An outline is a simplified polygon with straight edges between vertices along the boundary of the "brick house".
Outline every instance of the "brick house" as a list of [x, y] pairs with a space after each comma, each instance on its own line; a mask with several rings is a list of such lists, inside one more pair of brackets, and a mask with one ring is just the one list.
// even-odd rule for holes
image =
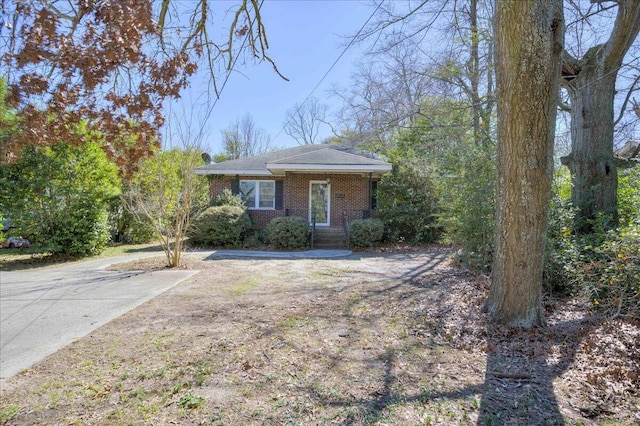
[[249, 158], [233, 160], [203, 166], [197, 169], [196, 174], [210, 176], [210, 196], [213, 200], [226, 189], [240, 195], [247, 205], [255, 228], [263, 228], [273, 218], [283, 216], [301, 216], [315, 224], [317, 228], [342, 228], [345, 221], [370, 217], [375, 207], [375, 191], [379, 177], [391, 169], [391, 164], [377, 159], [374, 155], [343, 146], [322, 144], [318, 145], [306, 145], [270, 152]]

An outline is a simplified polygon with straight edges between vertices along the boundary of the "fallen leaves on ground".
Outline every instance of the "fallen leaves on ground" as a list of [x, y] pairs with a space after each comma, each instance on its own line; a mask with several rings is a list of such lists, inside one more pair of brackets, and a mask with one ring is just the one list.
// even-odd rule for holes
[[[455, 267], [449, 260], [450, 251], [444, 246], [419, 250], [357, 253], [345, 259], [319, 260], [202, 259], [193, 254], [184, 259], [187, 267], [201, 270], [200, 274], [76, 342], [2, 384], [0, 411], [7, 414], [6, 424], [340, 424], [635, 424], [640, 421], [639, 342], [640, 325], [636, 320], [620, 318], [611, 321], [596, 315], [578, 300], [546, 299], [548, 328], [525, 331], [487, 324], [482, 307], [489, 286], [486, 277], [475, 277]], [[162, 258], [124, 267], [159, 268]]]

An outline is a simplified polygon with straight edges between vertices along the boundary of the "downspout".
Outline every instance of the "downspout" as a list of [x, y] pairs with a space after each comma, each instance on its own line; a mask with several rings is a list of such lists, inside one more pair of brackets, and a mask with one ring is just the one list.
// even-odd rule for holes
[[289, 171], [285, 171], [284, 175], [283, 186], [283, 195], [282, 193], [283, 201], [283, 208], [285, 216], [289, 216], [290, 212], [286, 201], [287, 199], [286, 194], [288, 193], [289, 183]]
[[369, 180], [368, 185], [369, 191], [368, 202], [369, 206], [368, 213], [369, 218], [371, 218], [372, 214], [372, 188], [372, 172], [370, 172], [369, 175]]

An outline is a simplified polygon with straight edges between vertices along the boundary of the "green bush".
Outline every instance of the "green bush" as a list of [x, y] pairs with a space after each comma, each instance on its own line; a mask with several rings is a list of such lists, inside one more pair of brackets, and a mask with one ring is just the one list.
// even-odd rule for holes
[[607, 230], [605, 217], [593, 222], [594, 233], [577, 236], [572, 229], [575, 210], [569, 202], [555, 195], [552, 200], [550, 214], [544, 277], [546, 290], [568, 294], [582, 294], [591, 302], [593, 306], [609, 315], [621, 315], [640, 316], [640, 223], [635, 222], [616, 231]]
[[211, 206], [220, 206], [224, 205], [235, 206], [246, 208], [245, 202], [241, 199], [239, 195], [234, 194], [228, 189], [224, 189], [223, 193], [219, 194], [216, 198], [211, 204]]
[[216, 246], [236, 245], [241, 244], [244, 236], [252, 227], [251, 219], [243, 208], [239, 206], [222, 205], [210, 207], [196, 217], [192, 224], [189, 234], [191, 241], [197, 244]]
[[153, 226], [149, 223], [138, 221], [132, 219], [127, 230], [127, 235], [130, 240], [132, 244], [140, 244], [152, 242], [157, 236]]
[[461, 247], [455, 259], [470, 270], [489, 272], [493, 261], [494, 229], [495, 221], [495, 157], [493, 144], [485, 147], [469, 146], [455, 152], [455, 160], [451, 160], [450, 169], [446, 169], [437, 174], [437, 185], [441, 210], [438, 215], [438, 223], [444, 230], [445, 236], [444, 241]]
[[619, 170], [618, 193], [618, 204], [620, 225], [624, 227], [630, 225], [640, 217], [640, 165], [632, 168]]
[[569, 271], [576, 285], [580, 286], [583, 292], [596, 307], [610, 315], [629, 315], [635, 317], [640, 317], [640, 226], [636, 225], [617, 232], [613, 231], [608, 232], [604, 241], [600, 244], [592, 245], [582, 243], [582, 261]]
[[0, 166], [0, 209], [13, 219], [16, 234], [26, 237], [33, 243], [54, 254], [77, 257], [99, 254], [109, 241], [108, 208], [109, 201], [120, 194], [117, 166], [106, 156], [99, 142], [88, 142], [80, 148], [62, 143], [46, 148], [29, 147], [25, 149], [17, 162]]
[[151, 223], [137, 219], [124, 207], [121, 197], [118, 197], [110, 201], [108, 210], [109, 214], [108, 219], [111, 243], [139, 244], [148, 243], [157, 238], [155, 231]]
[[386, 232], [386, 238], [391, 241], [400, 241], [418, 244], [434, 242], [439, 238], [441, 229], [436, 222], [437, 204], [433, 186], [430, 178], [424, 174], [410, 166], [395, 164], [391, 173], [386, 175], [379, 181], [377, 189], [377, 216], [383, 221]]
[[370, 247], [381, 240], [384, 235], [384, 225], [382, 221], [377, 219], [365, 219], [363, 220], [355, 220], [350, 222], [349, 231], [350, 244], [357, 247]]
[[90, 256], [99, 254], [105, 249], [110, 238], [108, 223], [108, 214], [103, 206], [86, 201], [71, 206], [69, 210], [59, 215], [55, 223], [49, 225], [57, 230], [51, 233], [49, 238], [45, 243], [51, 252], [76, 257]]
[[265, 233], [268, 243], [279, 249], [298, 249], [308, 247], [310, 242], [310, 227], [308, 222], [304, 218], [290, 216], [292, 217], [281, 217], [275, 218], [265, 227]]
[[566, 199], [554, 193], [551, 199], [546, 240], [544, 273], [543, 280], [547, 291], [556, 293], [567, 294], [572, 293], [575, 289], [571, 287], [571, 282], [567, 275], [567, 265], [577, 262], [579, 258], [579, 252], [573, 236], [573, 221], [575, 210]]
[[563, 251], [557, 251], [556, 256], [564, 256], [561, 272], [553, 278], [564, 280], [565, 288], [575, 293], [584, 295], [595, 307], [609, 315], [628, 315], [636, 317], [640, 317], [640, 226], [636, 225], [619, 231], [610, 231], [604, 234], [583, 236], [572, 236], [567, 238], [563, 247]]

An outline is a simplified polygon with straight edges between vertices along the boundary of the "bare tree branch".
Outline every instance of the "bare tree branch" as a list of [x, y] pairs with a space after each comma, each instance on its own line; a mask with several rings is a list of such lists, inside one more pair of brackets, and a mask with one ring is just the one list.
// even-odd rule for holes
[[[232, 22], [214, 22], [213, 8], [221, 8], [221, 3], [208, 0], [186, 2], [163, 0], [156, 5], [152, 0], [132, 0], [112, 2], [88, 1], [34, 0], [2, 3], [3, 20], [12, 24], [0, 29], [0, 61], [9, 86], [8, 102], [24, 125], [0, 148], [7, 159], [14, 158], [25, 145], [49, 145], [61, 139], [73, 144], [84, 144], [83, 138], [70, 130], [76, 122], [85, 121], [92, 130], [101, 131], [109, 142], [104, 148], [122, 167], [152, 153], [159, 138], [159, 130], [165, 122], [163, 107], [167, 100], [179, 98], [200, 66], [209, 74], [211, 85], [218, 96], [221, 89], [217, 81], [221, 76], [227, 79], [239, 56], [248, 55], [252, 60], [269, 62], [280, 76], [284, 78], [267, 52], [269, 45], [260, 9], [262, 2], [257, 0], [238, 0], [232, 8]], [[211, 38], [213, 25], [228, 27], [228, 39], [217, 41]]]
[[238, 118], [225, 129], [221, 131], [223, 142], [225, 159], [233, 159], [246, 158], [260, 154], [268, 151], [270, 147], [270, 136], [262, 129], [257, 127], [250, 113], [246, 113], [242, 118]]
[[[623, 101], [617, 118], [614, 122], [614, 125], [618, 125], [624, 116], [631, 97], [638, 89], [638, 85], [640, 82], [640, 74], [638, 74], [627, 90], [627, 93]], [[635, 100], [632, 102], [633, 108], [637, 115], [638, 111], [637, 109], [637, 104]], [[640, 115], [638, 117], [640, 120]]]
[[317, 98], [310, 98], [303, 104], [296, 103], [293, 108], [287, 111], [287, 118], [284, 127], [285, 133], [292, 137], [299, 145], [310, 144], [314, 144], [317, 138], [320, 124], [325, 122], [327, 106], [320, 103]]

